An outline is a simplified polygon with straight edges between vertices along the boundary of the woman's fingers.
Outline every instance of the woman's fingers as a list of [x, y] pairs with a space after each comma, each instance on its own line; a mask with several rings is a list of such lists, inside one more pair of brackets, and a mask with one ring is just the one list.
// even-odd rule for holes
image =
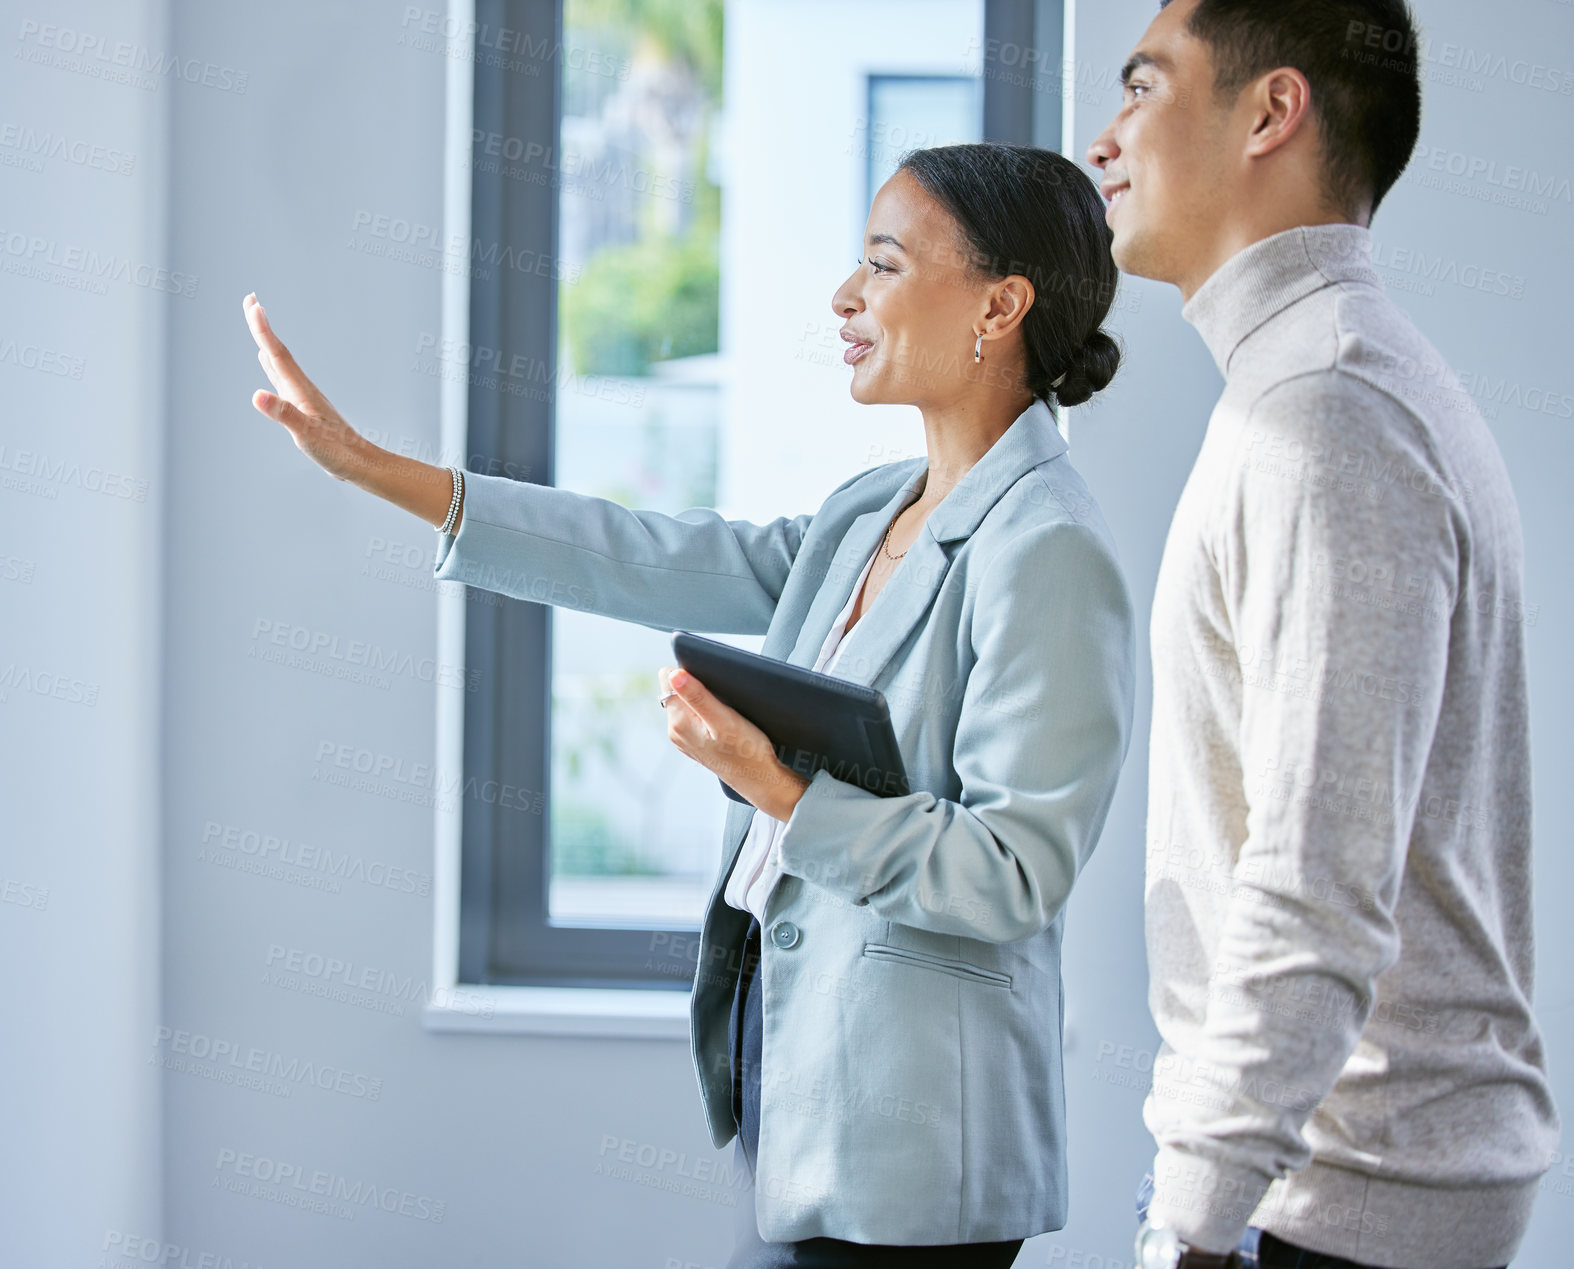
[[[293, 377], [285, 374], [280, 365], [266, 348], [258, 347], [257, 354], [259, 363], [275, 391], [300, 406], [320, 415], [328, 411], [327, 403], [308, 381], [297, 372]], [[302, 389], [302, 382], [311, 395]]]
[[260, 349], [270, 351], [275, 347], [282, 348], [282, 344], [273, 333], [260, 304], [254, 294], [249, 294], [243, 302], [243, 312], [255, 341]]
[[273, 363], [265, 349], [259, 348], [257, 352], [258, 359], [266, 376], [276, 391], [284, 390]]
[[298, 432], [309, 420], [291, 403], [279, 395], [261, 390], [256, 390], [252, 399], [255, 408], [270, 418], [286, 426], [293, 433]]
[[264, 311], [254, 294], [249, 294], [243, 303], [243, 310], [260, 352], [264, 369], [276, 389], [302, 407], [318, 413], [331, 408], [326, 399], [299, 367], [287, 348], [273, 331]]
[[243, 304], [243, 310], [249, 327], [258, 346], [259, 359], [273, 384], [282, 391], [286, 390], [282, 380], [291, 367], [298, 372], [287, 349], [272, 330], [263, 308], [252, 293], [247, 296]]
[[254, 294], [248, 294], [243, 302], [243, 311], [258, 348], [258, 360], [274, 391], [255, 391], [251, 400], [255, 409], [287, 428], [299, 449], [337, 480], [351, 479], [364, 460], [357, 448], [362, 439], [301, 371], [283, 343], [277, 338]]

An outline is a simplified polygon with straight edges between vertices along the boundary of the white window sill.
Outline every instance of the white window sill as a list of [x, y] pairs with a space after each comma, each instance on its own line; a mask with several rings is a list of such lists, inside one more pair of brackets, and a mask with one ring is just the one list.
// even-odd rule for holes
[[689, 1040], [689, 993], [662, 989], [653, 990], [501, 986], [466, 986], [453, 989], [457, 999], [451, 1003], [428, 1003], [423, 1012], [423, 1027], [432, 1032]]

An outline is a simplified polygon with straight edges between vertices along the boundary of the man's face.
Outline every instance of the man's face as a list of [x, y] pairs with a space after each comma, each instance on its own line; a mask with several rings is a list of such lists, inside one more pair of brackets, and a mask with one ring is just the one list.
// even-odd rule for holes
[[1123, 69], [1124, 94], [1120, 111], [1087, 151], [1087, 161], [1105, 173], [1100, 189], [1108, 203], [1106, 218], [1113, 232], [1112, 255], [1118, 267], [1128, 273], [1183, 285], [1209, 258], [1229, 203], [1236, 171], [1227, 143], [1231, 110], [1214, 105], [1212, 60], [1209, 48], [1185, 29], [1198, 0], [1173, 0], [1152, 22]]

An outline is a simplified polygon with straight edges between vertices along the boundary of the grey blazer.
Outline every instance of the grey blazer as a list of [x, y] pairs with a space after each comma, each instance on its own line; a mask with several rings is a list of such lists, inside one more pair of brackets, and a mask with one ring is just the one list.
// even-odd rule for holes
[[[1111, 537], [1044, 403], [1025, 411], [944, 498], [845, 644], [835, 673], [885, 693], [913, 792], [883, 798], [818, 770], [777, 840], [784, 873], [766, 908], [760, 977], [764, 1022], [756, 1217], [761, 1237], [772, 1242], [824, 1236], [870, 1243], [919, 1244], [1019, 1239], [1063, 1227], [1067, 1208], [1060, 954], [1065, 901], [1102, 828], [1129, 742], [1133, 701], [1134, 619]], [[764, 653], [809, 667], [887, 524], [915, 498], [928, 464], [922, 456], [861, 471], [834, 489], [817, 512], [755, 525], [697, 507], [671, 516], [503, 477], [469, 475], [459, 533], [441, 537], [434, 576], [669, 630], [765, 634]], [[720, 898], [753, 809], [729, 801], [719, 869], [703, 922], [691, 1010], [692, 1056], [711, 1139], [718, 1148], [734, 1137], [727, 1027], [749, 915]]]

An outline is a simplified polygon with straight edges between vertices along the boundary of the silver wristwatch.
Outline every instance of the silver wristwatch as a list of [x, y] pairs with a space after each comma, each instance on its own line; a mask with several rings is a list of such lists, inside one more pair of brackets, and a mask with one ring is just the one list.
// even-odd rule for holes
[[1136, 1259], [1134, 1269], [1242, 1269], [1244, 1262], [1238, 1251], [1232, 1251], [1226, 1254], [1207, 1252], [1192, 1248], [1183, 1243], [1174, 1229], [1144, 1219], [1138, 1229], [1135, 1242]]

